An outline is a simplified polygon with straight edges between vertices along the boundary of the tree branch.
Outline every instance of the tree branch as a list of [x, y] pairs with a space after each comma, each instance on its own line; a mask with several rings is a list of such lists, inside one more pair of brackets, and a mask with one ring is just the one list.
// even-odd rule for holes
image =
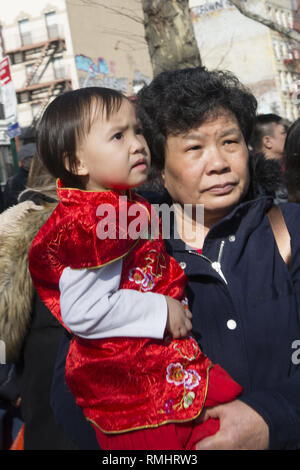
[[122, 7], [117, 8], [105, 5], [100, 2], [91, 0], [81, 0], [81, 3], [84, 4], [94, 6], [98, 6], [103, 8], [113, 13], [118, 14], [122, 16], [124, 16], [140, 24], [144, 24], [144, 22], [142, 18], [134, 15], [126, 13], [126, 8]]
[[231, 51], [234, 40], [234, 32], [231, 37], [230, 42], [228, 46], [226, 51], [225, 51], [223, 55], [220, 59], [218, 63], [218, 64], [213, 68], [218, 69], [226, 58], [227, 56], [230, 52]]
[[294, 41], [300, 44], [300, 31], [293, 29], [287, 28], [276, 23], [271, 20], [260, 15], [252, 12], [245, 8], [243, 4], [240, 0], [229, 0], [231, 4], [235, 6], [240, 13], [249, 18], [255, 21], [260, 23], [284, 36], [289, 39]]

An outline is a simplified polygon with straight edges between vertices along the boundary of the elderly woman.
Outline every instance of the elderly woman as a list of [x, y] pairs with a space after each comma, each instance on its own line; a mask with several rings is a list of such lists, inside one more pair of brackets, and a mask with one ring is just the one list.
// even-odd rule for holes
[[[202, 67], [162, 73], [140, 92], [138, 99], [139, 114], [152, 155], [154, 165], [160, 170], [164, 186], [172, 201], [183, 207], [187, 205], [204, 205], [204, 221], [192, 220], [190, 224], [201, 226], [200, 234], [193, 243], [183, 234], [181, 239], [172, 235], [166, 242], [169, 253], [180, 263], [189, 279], [188, 291], [190, 307], [193, 313], [193, 332], [205, 354], [228, 371], [245, 389], [239, 400], [205, 410], [201, 419], [220, 418], [220, 430], [216, 434], [201, 441], [197, 449], [291, 449], [300, 444], [300, 373], [295, 345], [300, 338], [300, 320], [298, 310], [300, 298], [300, 233], [298, 225], [300, 209], [296, 204], [282, 204], [282, 213], [291, 238], [292, 254], [289, 270], [279, 251], [267, 214], [273, 203], [273, 198], [262, 191], [249, 163], [247, 144], [256, 115], [256, 100], [232, 75], [220, 72], [209, 72]], [[55, 382], [53, 401], [57, 417], [62, 425], [66, 424], [70, 416], [60, 394], [59, 371], [63, 371], [64, 358], [62, 353]]]
[[299, 206], [287, 204], [281, 207], [291, 237], [292, 257], [289, 270], [281, 257], [266, 215], [272, 204], [272, 198], [262, 195], [254, 198], [254, 188], [249, 173], [247, 144], [255, 118], [256, 102], [253, 96], [242, 87], [234, 77], [220, 72], [209, 72], [201, 67], [160, 74], [139, 95], [140, 116], [154, 162], [161, 171], [165, 187], [173, 201], [181, 204], [204, 204], [204, 226], [203, 237], [193, 249], [187, 250], [182, 240], [170, 241], [170, 253], [182, 264], [189, 279], [190, 302], [193, 314], [193, 329], [199, 340], [203, 351], [216, 362], [220, 363], [244, 388], [243, 396], [238, 400], [210, 410], [203, 418], [220, 417], [221, 425], [219, 433], [201, 442], [198, 449], [241, 449], [290, 448], [300, 443], [300, 371], [292, 348], [300, 334], [298, 305], [300, 300], [300, 257]]

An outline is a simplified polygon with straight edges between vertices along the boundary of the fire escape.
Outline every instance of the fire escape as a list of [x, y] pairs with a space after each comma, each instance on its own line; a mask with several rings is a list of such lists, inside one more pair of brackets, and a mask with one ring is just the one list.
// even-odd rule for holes
[[16, 49], [5, 51], [10, 57], [12, 64], [19, 63], [32, 64], [23, 86], [16, 90], [19, 104], [28, 102], [37, 105], [38, 109], [35, 113], [32, 124], [34, 126], [37, 124], [45, 108], [51, 99], [66, 90], [71, 89], [71, 81], [70, 77], [66, 77], [65, 71], [57, 74], [54, 68], [50, 75], [52, 79], [46, 79], [47, 75], [46, 71], [50, 69], [54, 65], [54, 61], [58, 53], [62, 53], [65, 49], [65, 39], [61, 37], [56, 37], [37, 43], [24, 45]]

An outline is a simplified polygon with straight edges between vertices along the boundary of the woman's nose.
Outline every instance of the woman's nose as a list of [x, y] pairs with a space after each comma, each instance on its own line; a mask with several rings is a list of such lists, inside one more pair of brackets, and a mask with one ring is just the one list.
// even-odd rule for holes
[[216, 173], [227, 171], [229, 168], [229, 164], [226, 158], [226, 157], [220, 149], [216, 147], [215, 147], [210, 150], [207, 160], [207, 172], [218, 172]]

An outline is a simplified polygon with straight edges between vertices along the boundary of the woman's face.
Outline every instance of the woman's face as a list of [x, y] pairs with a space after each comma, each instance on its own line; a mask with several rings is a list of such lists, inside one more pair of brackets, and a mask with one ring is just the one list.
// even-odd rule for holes
[[196, 128], [190, 129], [187, 133], [167, 136], [165, 166], [162, 172], [162, 177], [166, 188], [174, 201], [182, 204], [204, 204], [205, 224], [211, 219], [215, 221], [225, 216], [236, 206], [246, 193], [249, 185], [248, 160], [248, 150], [242, 133], [236, 118], [231, 112], [225, 110], [216, 117], [209, 119]]

